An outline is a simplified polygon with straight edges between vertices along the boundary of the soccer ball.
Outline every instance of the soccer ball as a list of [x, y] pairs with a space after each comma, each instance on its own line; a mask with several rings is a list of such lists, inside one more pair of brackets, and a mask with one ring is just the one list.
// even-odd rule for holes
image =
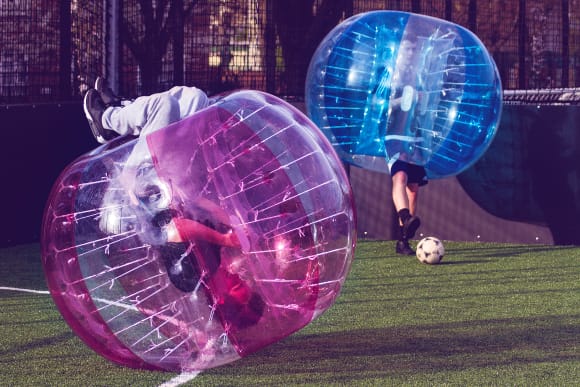
[[432, 237], [426, 237], [419, 241], [418, 246], [417, 244], [416, 254], [419, 261], [425, 264], [436, 264], [440, 263], [443, 258], [445, 252], [443, 244], [438, 238]]

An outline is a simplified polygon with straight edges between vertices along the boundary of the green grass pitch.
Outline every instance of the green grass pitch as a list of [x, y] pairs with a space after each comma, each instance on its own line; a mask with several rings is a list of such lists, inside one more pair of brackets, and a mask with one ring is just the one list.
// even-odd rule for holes
[[[244, 359], [185, 378], [185, 385], [223, 386], [342, 385], [387, 386], [580, 386], [580, 247], [445, 242], [446, 254], [442, 264], [433, 266], [423, 265], [414, 257], [396, 256], [393, 242], [358, 241], [355, 260], [340, 297], [330, 310], [301, 331]], [[33, 244], [0, 249], [0, 386], [180, 386], [177, 374], [129, 369], [118, 366], [97, 355], [75, 336], [62, 318], [48, 294], [16, 291], [7, 288], [47, 291], [41, 264], [39, 245]]]

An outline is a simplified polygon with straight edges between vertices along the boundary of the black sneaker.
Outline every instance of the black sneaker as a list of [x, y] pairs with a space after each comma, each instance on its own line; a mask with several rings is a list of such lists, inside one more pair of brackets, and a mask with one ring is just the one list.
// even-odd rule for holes
[[105, 78], [101, 77], [97, 77], [94, 88], [98, 92], [106, 107], [115, 106], [121, 106], [122, 102], [121, 98], [116, 95], [108, 86]]
[[396, 246], [396, 252], [397, 254], [406, 255], [415, 255], [415, 251], [411, 248], [408, 241], [406, 240], [398, 240]]
[[102, 124], [102, 117], [106, 107], [99, 93], [96, 89], [91, 89], [87, 91], [84, 99], [83, 106], [84, 111], [93, 135], [99, 143], [103, 144], [117, 136], [116, 132], [104, 128]]
[[412, 216], [406, 220], [403, 225], [402, 235], [403, 239], [412, 239], [415, 235], [415, 234], [421, 223], [419, 218], [415, 216]]

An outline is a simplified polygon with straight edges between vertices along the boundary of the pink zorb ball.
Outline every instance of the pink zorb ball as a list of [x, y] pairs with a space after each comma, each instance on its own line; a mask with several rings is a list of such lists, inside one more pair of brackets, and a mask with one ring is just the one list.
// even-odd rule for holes
[[44, 213], [41, 245], [45, 273], [52, 299], [73, 331], [96, 352], [119, 364], [131, 367], [176, 371], [201, 370], [232, 362], [298, 331], [330, 307], [337, 298], [351, 266], [356, 239], [353, 200], [347, 177], [335, 152], [322, 133], [299, 110], [271, 95], [253, 91], [240, 91], [224, 96], [212, 105], [183, 120], [139, 138], [119, 138], [70, 163], [55, 183]]

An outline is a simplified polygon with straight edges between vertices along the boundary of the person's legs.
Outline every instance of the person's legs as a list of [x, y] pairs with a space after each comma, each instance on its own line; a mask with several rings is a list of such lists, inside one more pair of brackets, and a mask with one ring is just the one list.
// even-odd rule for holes
[[122, 106], [127, 104], [131, 101], [124, 101], [113, 92], [109, 87], [105, 78], [101, 77], [97, 77], [95, 81], [94, 89], [88, 90], [84, 98], [83, 108], [93, 135], [96, 140], [100, 143], [104, 143], [117, 137], [119, 135], [115, 131], [105, 128], [102, 123], [102, 117], [104, 112], [108, 107], [117, 106]]
[[180, 86], [176, 86], [166, 91], [178, 102], [180, 111], [180, 117], [183, 118], [187, 117], [200, 110], [208, 106], [210, 103], [209, 99], [203, 91], [194, 87]]
[[106, 109], [103, 114], [102, 119], [102, 124], [105, 129], [112, 130], [121, 135], [138, 135], [142, 133], [146, 134], [166, 126], [181, 119], [180, 111], [178, 102], [169, 92], [165, 92], [137, 98], [130, 104], [126, 106], [113, 106]]
[[85, 95], [83, 102], [83, 109], [92, 133], [94, 137], [99, 143], [103, 144], [113, 139], [119, 135], [111, 130], [103, 127], [102, 120], [103, 114], [107, 107], [105, 103], [96, 89], [90, 89]]
[[393, 202], [399, 218], [399, 224], [401, 227], [402, 233], [401, 237], [404, 239], [410, 239], [414, 237], [416, 231], [420, 224], [419, 218], [415, 216], [418, 197], [419, 184], [415, 183], [408, 183], [408, 176], [406, 172], [402, 170], [398, 170], [392, 177], [392, 192]]
[[392, 179], [392, 197], [399, 220], [399, 236], [396, 247], [396, 252], [400, 254], [409, 255], [415, 254], [409, 244], [409, 240], [413, 238], [417, 229], [420, 225], [420, 219], [415, 215], [418, 198], [419, 183], [409, 182], [409, 177], [407, 169], [409, 164], [401, 162], [397, 162], [391, 167]]
[[[414, 255], [415, 253], [409, 245], [409, 241], [414, 235], [416, 230], [420, 224], [420, 219], [412, 215], [410, 208], [414, 210], [417, 197], [416, 192], [410, 190], [407, 185], [407, 176], [405, 172], [400, 171], [393, 176], [393, 199], [399, 220], [399, 237], [396, 246], [396, 251], [398, 254], [409, 255]], [[411, 193], [410, 197], [407, 193]]]
[[419, 185], [420, 184], [414, 183], [408, 183], [406, 189], [406, 193], [408, 198], [408, 202], [409, 206], [408, 207], [411, 215], [414, 216], [416, 215], [418, 201]]
[[102, 119], [102, 123], [105, 128], [113, 130], [121, 135], [130, 134], [134, 135], [147, 134], [167, 126], [170, 124], [189, 116], [208, 105], [208, 99], [205, 93], [195, 87], [179, 86], [175, 86], [167, 91], [137, 98], [131, 103], [124, 106], [113, 106], [105, 110]]
[[409, 199], [407, 195], [407, 185], [408, 177], [406, 172], [401, 170], [396, 172], [392, 177], [392, 199], [395, 207], [398, 212], [403, 209], [409, 209]]
[[122, 101], [109, 90], [103, 78], [98, 78], [95, 84], [95, 88], [88, 91], [85, 96], [84, 103], [84, 110], [94, 136], [98, 142], [104, 143], [120, 135], [134, 135], [147, 134], [188, 116], [208, 105], [208, 99], [206, 94], [195, 87], [179, 86], [174, 87], [164, 92], [138, 98], [133, 101]]

